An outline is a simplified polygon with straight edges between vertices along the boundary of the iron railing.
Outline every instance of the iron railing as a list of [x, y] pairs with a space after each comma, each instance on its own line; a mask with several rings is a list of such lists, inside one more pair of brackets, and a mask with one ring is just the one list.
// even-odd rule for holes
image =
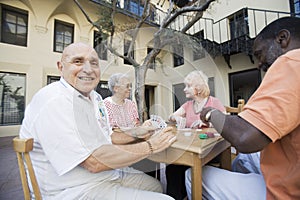
[[[206, 18], [202, 18], [191, 27], [191, 28], [185, 33], [198, 38], [200, 42], [206, 50], [212, 57], [221, 56], [229, 56], [238, 53], [245, 53], [250, 56], [252, 62], [252, 48], [253, 38], [267, 25], [278, 18], [286, 16], [299, 16], [300, 13], [293, 13], [278, 11], [258, 9], [249, 8], [245, 7], [221, 19], [217, 20]], [[137, 18], [143, 13], [143, 0], [120, 0], [117, 4], [118, 12]], [[164, 20], [167, 14], [162, 10], [157, 7], [153, 6], [154, 9], [151, 11], [151, 15], [147, 18], [147, 23], [157, 26]], [[179, 16], [169, 26], [169, 28], [175, 31], [180, 31], [192, 16], [189, 14], [184, 14]], [[111, 0], [90, 0], [96, 3], [106, 6], [111, 6]]]

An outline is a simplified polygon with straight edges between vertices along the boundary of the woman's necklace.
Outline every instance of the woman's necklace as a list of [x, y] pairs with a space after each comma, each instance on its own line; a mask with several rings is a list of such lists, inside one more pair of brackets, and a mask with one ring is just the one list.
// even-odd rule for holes
[[202, 111], [202, 110], [206, 103], [208, 99], [209, 98], [205, 98], [203, 99], [199, 102], [195, 100], [194, 100], [193, 104], [195, 113], [197, 113], [197, 114]]

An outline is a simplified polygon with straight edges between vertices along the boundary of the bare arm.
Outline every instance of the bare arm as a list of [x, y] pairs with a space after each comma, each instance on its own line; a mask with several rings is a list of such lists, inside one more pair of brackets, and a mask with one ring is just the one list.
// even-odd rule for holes
[[172, 134], [172, 128], [169, 127], [154, 135], [147, 141], [134, 144], [122, 145], [103, 145], [99, 148], [94, 151], [85, 161], [81, 163], [81, 166], [93, 173], [114, 169], [125, 167], [137, 162], [147, 157], [152, 153], [157, 153], [169, 147], [177, 138]]
[[119, 130], [114, 130], [114, 131], [111, 136], [112, 142], [114, 144], [126, 144], [131, 143], [136, 141], [137, 139]]
[[114, 131], [111, 136], [113, 145], [114, 144], [127, 144], [136, 142], [140, 142], [142, 138], [142, 140], [149, 139], [149, 138], [154, 132], [156, 128], [157, 127], [152, 126], [150, 120], [148, 120], [144, 122], [142, 126], [140, 126], [129, 128], [128, 126], [128, 130], [124, 129], [125, 130], [118, 128], [114, 128], [113, 131]]
[[169, 120], [175, 122], [176, 122], [177, 117], [184, 117], [185, 115], [185, 110], [181, 107], [174, 112], [174, 113], [169, 116]]
[[[216, 130], [228, 141], [240, 152], [245, 153], [249, 153], [256, 152], [261, 150], [271, 142], [271, 141], [267, 136], [254, 126], [242, 118], [236, 115], [227, 115], [217, 110], [216, 110], [211, 113], [210, 123], [211, 122]], [[213, 108], [205, 108], [201, 113], [200, 118], [205, 121], [205, 116], [208, 111]]]

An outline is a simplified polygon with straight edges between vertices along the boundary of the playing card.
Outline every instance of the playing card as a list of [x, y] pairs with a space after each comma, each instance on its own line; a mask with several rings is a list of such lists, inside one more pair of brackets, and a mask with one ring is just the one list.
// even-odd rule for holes
[[161, 119], [163, 118], [157, 115], [151, 115], [150, 118], [152, 125], [153, 126], [160, 129], [167, 127], [167, 125], [163, 119]]

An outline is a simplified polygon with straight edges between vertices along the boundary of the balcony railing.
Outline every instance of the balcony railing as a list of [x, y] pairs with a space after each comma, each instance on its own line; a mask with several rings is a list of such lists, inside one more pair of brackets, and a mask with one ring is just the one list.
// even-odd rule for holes
[[[244, 53], [249, 55], [251, 62], [253, 62], [252, 55], [252, 51], [253, 41], [257, 34], [267, 25], [273, 21], [279, 18], [286, 16], [299, 16], [299, 13], [292, 13], [258, 9], [247, 8], [243, 8], [234, 13], [216, 21], [206, 18], [202, 18], [187, 31], [187, 34], [194, 36], [199, 39], [199, 43], [201, 43], [205, 50], [213, 57], [220, 56], [224, 56], [225, 60], [230, 68], [230, 55], [238, 53]], [[189, 17], [184, 15], [175, 20], [170, 26], [173, 29], [179, 31], [183, 28], [184, 24], [184, 19]]]
[[[234, 13], [216, 21], [208, 18], [202, 18], [189, 29], [186, 33], [190, 35], [198, 38], [200, 42], [209, 54], [214, 57], [219, 56], [229, 56], [238, 53], [245, 53], [251, 56], [252, 54], [252, 48], [253, 38], [267, 25], [278, 18], [286, 16], [299, 16], [299, 13], [293, 13], [259, 9], [247, 8], [242, 8]], [[137, 18], [142, 15], [144, 7], [143, 0], [119, 0], [117, 4], [118, 12]], [[150, 15], [146, 21], [150, 24], [157, 26], [164, 20], [167, 14], [163, 11], [153, 5], [153, 8]], [[180, 31], [185, 25], [191, 17], [188, 13], [180, 16], [169, 25], [169, 28], [175, 31]], [[90, 0], [93, 2], [106, 6], [111, 6], [111, 0]]]

